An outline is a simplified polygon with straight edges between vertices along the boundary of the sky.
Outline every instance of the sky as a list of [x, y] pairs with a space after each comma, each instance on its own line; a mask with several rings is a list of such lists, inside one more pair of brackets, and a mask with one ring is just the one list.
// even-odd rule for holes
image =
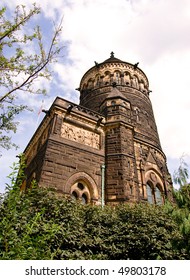
[[[39, 81], [38, 86], [44, 86], [47, 90], [47, 96], [26, 95], [18, 93], [19, 101], [32, 107], [33, 111], [24, 113], [18, 117], [19, 124], [17, 132], [12, 136], [14, 142], [21, 147], [17, 150], [2, 151], [0, 162], [0, 192], [5, 191], [5, 186], [9, 181], [7, 177], [11, 170], [12, 163], [17, 161], [17, 155], [23, 151], [43, 117], [43, 112], [38, 118], [38, 113], [42, 103], [44, 109], [48, 109], [54, 100], [58, 96], [79, 104], [79, 92], [75, 90], [79, 85], [83, 74], [94, 65], [94, 61], [101, 62], [110, 57], [110, 51], [114, 52], [116, 57], [124, 61], [131, 63], [139, 62], [139, 67], [144, 71], [148, 78], [151, 92], [150, 97], [152, 104], [162, 148], [167, 157], [168, 167], [171, 174], [179, 167], [180, 159], [183, 155], [186, 162], [190, 167], [190, 130], [188, 124], [190, 117], [190, 7], [190, 0], [72, 0], [44, 0], [35, 2], [41, 7], [42, 14], [35, 16], [35, 23], [41, 26], [44, 42], [48, 42], [52, 34], [52, 24], [59, 24], [63, 16], [63, 27], [60, 42], [64, 47], [64, 55], [60, 60], [52, 65], [53, 77], [51, 81]], [[18, 4], [23, 4], [29, 8], [34, 1], [26, 0], [1, 0], [1, 7], [6, 6], [10, 15]]]

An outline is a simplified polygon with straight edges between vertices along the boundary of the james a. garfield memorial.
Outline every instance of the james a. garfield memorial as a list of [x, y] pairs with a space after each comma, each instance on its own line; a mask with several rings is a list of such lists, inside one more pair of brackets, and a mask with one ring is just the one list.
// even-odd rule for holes
[[97, 63], [84, 74], [81, 80], [79, 88], [80, 94], [80, 104], [75, 104], [58, 96], [51, 106], [26, 148], [24, 152], [26, 160], [27, 187], [33, 178], [42, 186], [55, 187], [59, 193], [80, 201], [84, 204], [88, 203], [100, 205], [107, 204], [114, 205], [120, 203], [147, 202], [157, 204], [163, 204], [166, 198], [172, 201], [172, 184], [170, 175], [167, 168], [166, 159], [161, 147], [151, 103], [149, 96], [149, 82], [144, 72], [135, 64], [129, 63], [116, 58], [112, 52], [110, 58], [101, 63]]

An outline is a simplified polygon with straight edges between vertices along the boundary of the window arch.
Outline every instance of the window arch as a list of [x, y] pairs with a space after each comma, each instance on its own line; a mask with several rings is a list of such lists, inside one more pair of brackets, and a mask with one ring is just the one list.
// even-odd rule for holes
[[82, 204], [88, 204], [90, 202], [91, 196], [90, 198], [90, 193], [87, 185], [83, 182], [79, 181], [80, 182], [76, 182], [71, 188], [71, 197], [72, 199], [81, 201]]
[[114, 73], [114, 82], [116, 82], [118, 84], [122, 83], [121, 82], [121, 77], [120, 79], [121, 75], [121, 74], [119, 70], [116, 70]]
[[124, 84], [127, 85], [131, 85], [131, 80], [130, 73], [128, 72], [124, 72]]
[[91, 77], [88, 81], [87, 86], [88, 89], [92, 89], [94, 86], [94, 79], [93, 81]]
[[77, 172], [70, 176], [64, 186], [64, 187], [63, 191], [71, 196], [73, 191], [76, 191], [78, 195], [77, 198], [77, 199], [82, 200], [82, 195], [83, 193], [86, 194], [87, 199], [87, 203], [95, 204], [99, 204], [99, 197], [98, 188], [96, 183], [92, 177], [88, 174], [84, 172]]
[[110, 74], [112, 74], [108, 71], [107, 70], [104, 74], [104, 76], [103, 80], [105, 85], [109, 85], [110, 83]]
[[162, 193], [161, 193], [159, 184], [157, 184], [155, 188], [153, 185], [149, 180], [146, 184], [147, 200], [150, 204], [154, 204], [161, 205], [163, 204], [163, 200]]
[[145, 87], [144, 81], [142, 79], [139, 83], [139, 87], [140, 91], [144, 91]]
[[158, 173], [158, 171], [152, 168], [151, 168], [145, 171], [145, 180], [146, 184], [145, 191], [146, 189], [145, 196], [145, 197], [149, 203], [160, 205], [162, 205], [164, 202], [164, 190], [163, 181], [161, 176], [162, 175]]
[[139, 81], [137, 76], [135, 74], [132, 78], [131, 82], [131, 86], [137, 89], [139, 89]]

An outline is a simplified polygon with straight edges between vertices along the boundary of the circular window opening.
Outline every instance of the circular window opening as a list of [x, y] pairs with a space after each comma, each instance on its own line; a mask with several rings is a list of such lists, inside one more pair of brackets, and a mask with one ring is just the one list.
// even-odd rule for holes
[[82, 183], [78, 183], [77, 187], [81, 190], [85, 189], [84, 188], [84, 185]]

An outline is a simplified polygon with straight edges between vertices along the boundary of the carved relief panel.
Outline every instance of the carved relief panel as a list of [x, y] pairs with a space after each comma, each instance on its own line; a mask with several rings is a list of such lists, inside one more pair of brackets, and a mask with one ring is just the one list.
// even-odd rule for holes
[[61, 137], [86, 145], [92, 147], [96, 149], [100, 149], [100, 135], [97, 133], [90, 131], [87, 130], [83, 128], [77, 127], [73, 125], [68, 123], [64, 123], [62, 126], [61, 131]]

